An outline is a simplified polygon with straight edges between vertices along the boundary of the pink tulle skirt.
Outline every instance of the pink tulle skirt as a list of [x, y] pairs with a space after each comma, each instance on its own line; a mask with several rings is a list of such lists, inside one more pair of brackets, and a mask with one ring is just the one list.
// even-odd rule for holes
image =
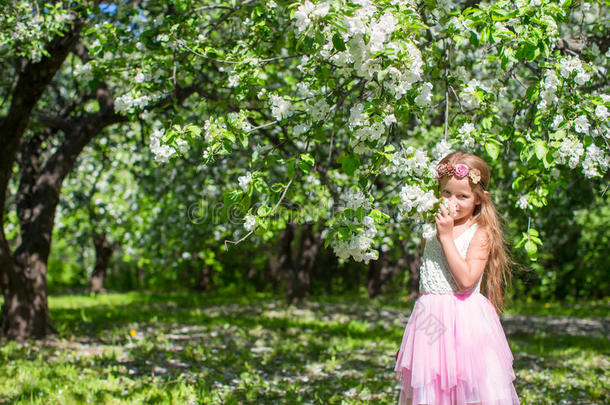
[[497, 314], [491, 302], [479, 292], [467, 294], [437, 294], [425, 293], [416, 300], [413, 311], [407, 323], [395, 368], [402, 385], [399, 404], [459, 405], [473, 403], [484, 405], [512, 405], [520, 403], [513, 384], [515, 377], [512, 365], [513, 357]]

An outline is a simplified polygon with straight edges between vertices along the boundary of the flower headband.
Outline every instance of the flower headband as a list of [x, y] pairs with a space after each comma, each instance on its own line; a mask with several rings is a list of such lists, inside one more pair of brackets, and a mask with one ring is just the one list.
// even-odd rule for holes
[[459, 163], [454, 165], [447, 163], [443, 163], [438, 166], [436, 179], [439, 180], [445, 176], [449, 176], [454, 175], [459, 178], [464, 178], [462, 177], [468, 176], [473, 184], [480, 184], [481, 188], [486, 191], [484, 184], [480, 182], [481, 178], [481, 174], [479, 170], [475, 168], [469, 168], [467, 165]]

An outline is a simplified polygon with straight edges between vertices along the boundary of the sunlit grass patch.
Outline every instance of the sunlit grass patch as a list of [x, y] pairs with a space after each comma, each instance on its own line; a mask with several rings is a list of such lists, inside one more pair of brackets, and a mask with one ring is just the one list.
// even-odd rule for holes
[[[51, 316], [59, 332], [59, 338], [25, 344], [9, 342], [0, 349], [0, 403], [37, 403], [41, 404], [100, 403], [299, 404], [393, 404], [397, 402], [398, 385], [393, 377], [394, 357], [413, 303], [397, 298], [370, 300], [359, 297], [323, 297], [298, 307], [285, 305], [281, 298], [266, 296], [241, 297], [236, 302], [229, 296], [178, 294], [156, 295], [138, 293], [91, 296], [50, 297]], [[506, 317], [507, 336], [515, 357], [516, 387], [524, 404], [554, 403], [608, 403], [608, 378], [603, 373], [608, 367], [608, 341], [599, 334], [600, 320], [595, 318], [585, 322], [573, 317]]]

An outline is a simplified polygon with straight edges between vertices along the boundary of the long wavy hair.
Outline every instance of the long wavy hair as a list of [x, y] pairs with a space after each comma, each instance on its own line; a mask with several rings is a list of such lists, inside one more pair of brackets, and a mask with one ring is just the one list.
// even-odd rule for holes
[[503, 234], [504, 225], [489, 194], [485, 193], [480, 184], [483, 183], [485, 189], [489, 191], [490, 173], [487, 163], [476, 155], [458, 151], [445, 156], [438, 164], [446, 163], [453, 165], [460, 163], [479, 170], [481, 175], [480, 182], [474, 185], [469, 177], [469, 182], [473, 192], [480, 197], [481, 204], [476, 206], [473, 215], [474, 222], [486, 231], [489, 243], [489, 256], [481, 282], [481, 292], [494, 306], [498, 315], [504, 310], [504, 302], [503, 295], [504, 289], [511, 286], [511, 268], [516, 264], [510, 256]]

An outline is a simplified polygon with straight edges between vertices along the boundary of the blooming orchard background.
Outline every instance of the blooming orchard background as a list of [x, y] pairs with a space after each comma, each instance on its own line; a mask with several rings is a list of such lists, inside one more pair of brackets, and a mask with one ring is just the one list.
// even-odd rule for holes
[[217, 288], [284, 291], [291, 302], [301, 301], [310, 292], [351, 292], [365, 287], [371, 297], [386, 291], [415, 291], [421, 235], [428, 236], [439, 201], [433, 174], [437, 161], [452, 150], [476, 152], [490, 164], [492, 176], [488, 189], [502, 217], [512, 254], [525, 268], [515, 268], [517, 293], [539, 297], [602, 297], [607, 289], [608, 202], [609, 126], [608, 66], [610, 41], [608, 4], [600, 1], [391, 1], [129, 0], [118, 2], [20, 0], [0, 3], [0, 101], [0, 284], [4, 297], [2, 333], [13, 338], [42, 337], [54, 331], [48, 315], [47, 290], [89, 286], [123, 289], [192, 287], [202, 291]]
[[[538, 209], [548, 204], [554, 188], [564, 186], [566, 177], [579, 176], [583, 181], [604, 182], [608, 166], [608, 108], [610, 101], [607, 90], [609, 8], [601, 2], [456, 2], [450, 1], [426, 2], [357, 0], [320, 2], [270, 2], [242, 20], [235, 16], [235, 28], [242, 35], [221, 53], [209, 37], [174, 37], [177, 46], [202, 58], [214, 58], [226, 75], [224, 86], [231, 90], [235, 113], [211, 116], [195, 130], [169, 127], [161, 147], [154, 138], [150, 145], [159, 159], [165, 160], [178, 150], [178, 141], [203, 142], [205, 164], [212, 164], [219, 156], [240, 154], [232, 148], [271, 147], [274, 158], [260, 161], [254, 154], [245, 176], [269, 186], [269, 172], [280, 162], [287, 171], [276, 180], [283, 186], [275, 194], [262, 190], [267, 187], [235, 188], [235, 200], [242, 196], [273, 205], [288, 187], [306, 187], [305, 176], [327, 176], [341, 196], [341, 208], [330, 210], [326, 201], [318, 202], [322, 210], [329, 210], [327, 237], [339, 257], [365, 261], [377, 258], [382, 239], [399, 229], [405, 217], [424, 224], [438, 207], [432, 174], [439, 159], [452, 150], [471, 151], [488, 160], [492, 168], [491, 192], [495, 200], [520, 209], [520, 214], [534, 219]], [[246, 213], [245, 230], [263, 236], [274, 209]], [[519, 243], [533, 259], [542, 240], [531, 221]], [[292, 147], [285, 151], [259, 132], [261, 127]], [[255, 117], [264, 123], [255, 126], [249, 121]]]

